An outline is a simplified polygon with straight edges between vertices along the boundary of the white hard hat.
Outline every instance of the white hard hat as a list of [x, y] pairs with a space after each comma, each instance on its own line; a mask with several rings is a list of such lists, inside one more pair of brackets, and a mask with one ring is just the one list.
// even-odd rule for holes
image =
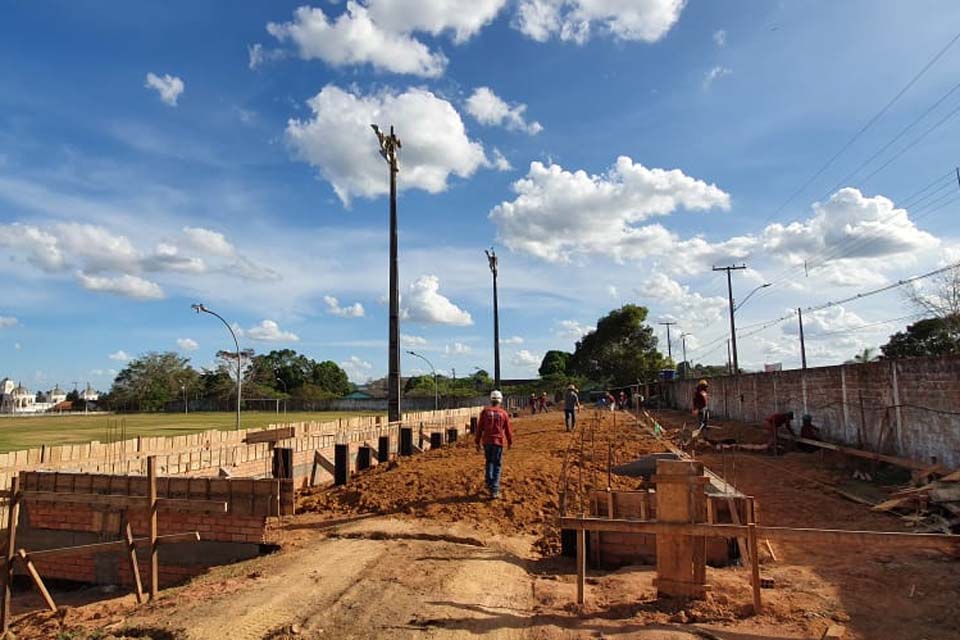
[[493, 401], [502, 401], [503, 397], [502, 393], [498, 390], [493, 390], [490, 394], [490, 400]]

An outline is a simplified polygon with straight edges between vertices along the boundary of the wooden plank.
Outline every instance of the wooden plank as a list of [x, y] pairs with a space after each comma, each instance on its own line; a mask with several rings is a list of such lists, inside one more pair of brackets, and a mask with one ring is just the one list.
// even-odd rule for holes
[[[736, 540], [745, 565], [750, 562], [750, 557], [746, 538], [741, 537], [737, 537]], [[735, 502], [731, 497], [727, 501], [731, 516], [731, 520], [733, 524], [738, 525], [742, 524], [737, 506]]]
[[[46, 501], [67, 504], [79, 504], [112, 507], [118, 509], [145, 509], [149, 507], [150, 501], [148, 496], [134, 496], [118, 494], [67, 493], [50, 491], [24, 491], [23, 498], [30, 501]], [[217, 500], [157, 498], [158, 508], [162, 511], [201, 513], [226, 513], [228, 506], [226, 501]]]
[[285, 427], [269, 430], [248, 433], [243, 442], [247, 444], [270, 443], [274, 443], [278, 441], [295, 437], [295, 427]]
[[148, 456], [147, 465], [149, 508], [150, 565], [150, 599], [154, 600], [158, 597], [159, 585], [159, 570], [157, 537], [158, 533], [157, 477], [156, 462], [155, 456]]
[[17, 553], [21, 559], [45, 603], [50, 611], [56, 613], [57, 607], [32, 561], [24, 549], [19, 549]]
[[[122, 551], [128, 547], [128, 542], [124, 540], [113, 541], [40, 550], [30, 552], [31, 558], [66, 556], [82, 553], [87, 553], [111, 551]], [[157, 536], [157, 545], [187, 542], [193, 542], [201, 540], [198, 532], [189, 532], [187, 533], [167, 534]], [[150, 537], [134, 538], [134, 544], [138, 546], [148, 546], [151, 542]]]
[[775, 562], [779, 562], [777, 557], [770, 541], [765, 539], [764, 542], [766, 548], [771, 558]]
[[[659, 596], [702, 598], [706, 592], [705, 558], [706, 554], [705, 537], [665, 533], [658, 536], [656, 545], [657, 561], [657, 576], [655, 584]], [[693, 477], [709, 481], [703, 474], [703, 466], [700, 462], [672, 460], [658, 460], [656, 470], [657, 483], [656, 502], [658, 522], [682, 524], [703, 522], [706, 518], [706, 501], [702, 483], [686, 480]]]
[[138, 564], [136, 552], [136, 546], [132, 532], [132, 528], [129, 522], [126, 522], [125, 531], [125, 540], [127, 544], [128, 555], [131, 567], [131, 571], [133, 578], [136, 598], [139, 605], [144, 602], [144, 596], [143, 587]]
[[751, 571], [751, 583], [753, 594], [753, 605], [755, 614], [759, 614], [762, 610], [759, 559], [757, 539], [757, 526], [752, 522], [748, 524], [748, 531], [747, 540], [748, 540]]
[[[906, 533], [896, 532], [757, 526], [758, 536], [781, 542], [827, 544], [909, 549], [928, 549], [955, 553], [960, 547], [960, 535]], [[598, 518], [579, 518], [565, 517], [560, 520], [560, 528], [629, 533], [664, 534], [730, 538], [744, 535], [748, 528], [743, 525], [692, 523], [679, 523]]]
[[14, 475], [11, 481], [11, 497], [8, 506], [7, 531], [7, 543], [4, 568], [2, 576], [2, 599], [0, 599], [0, 634], [6, 638], [12, 618], [11, 603], [11, 595], [13, 572], [13, 562], [15, 555], [16, 533], [19, 519], [20, 501], [20, 475]]
[[777, 436], [798, 443], [805, 444], [835, 451], [848, 455], [865, 459], [883, 462], [909, 469], [918, 470], [925, 470], [929, 469], [929, 463], [871, 452], [822, 441], [793, 436], [787, 433]]

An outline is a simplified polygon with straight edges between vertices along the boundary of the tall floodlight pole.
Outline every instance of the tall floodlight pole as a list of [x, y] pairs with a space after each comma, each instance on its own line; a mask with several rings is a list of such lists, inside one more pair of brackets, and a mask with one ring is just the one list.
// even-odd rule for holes
[[389, 308], [388, 371], [388, 421], [397, 422], [401, 421], [400, 400], [400, 359], [399, 314], [398, 249], [397, 196], [398, 152], [402, 146], [391, 125], [389, 134], [383, 133], [375, 123], [371, 126], [378, 138], [381, 155], [389, 166], [390, 191]]
[[500, 352], [499, 329], [498, 298], [497, 280], [498, 278], [498, 259], [493, 248], [489, 250], [485, 250], [488, 260], [493, 280], [493, 297], [494, 319], [494, 389], [500, 389]]
[[433, 364], [424, 356], [418, 353], [408, 349], [407, 353], [411, 355], [419, 358], [426, 362], [431, 369], [433, 373], [434, 382], [435, 390], [435, 411], [439, 410], [438, 401], [438, 377], [437, 372]]
[[219, 319], [228, 330], [235, 343], [237, 363], [237, 393], [236, 414], [235, 429], [239, 431], [240, 427], [241, 395], [242, 389], [242, 356], [238, 340], [234, 331], [227, 321], [217, 313], [205, 307], [202, 303], [192, 304], [192, 308], [198, 315], [202, 312], [212, 315]]
[[692, 335], [683, 331], [680, 337], [682, 345], [682, 349], [683, 361], [684, 365], [682, 375], [682, 379], [686, 379], [687, 371], [689, 367], [689, 364], [687, 360], [686, 351], [685, 340], [687, 336]]
[[733, 265], [725, 267], [713, 267], [712, 271], [726, 271], [728, 284], [729, 311], [731, 338], [732, 360], [733, 374], [738, 376], [739, 372], [734, 313], [735, 311], [734, 300], [732, 292], [732, 282], [731, 273], [735, 270], [746, 270], [745, 264]]

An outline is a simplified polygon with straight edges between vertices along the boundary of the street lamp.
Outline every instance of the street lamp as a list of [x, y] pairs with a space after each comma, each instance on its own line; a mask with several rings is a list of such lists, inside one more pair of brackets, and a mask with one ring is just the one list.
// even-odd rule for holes
[[[283, 384], [284, 390], [285, 395], [289, 395], [287, 385], [284, 379], [278, 376], [277, 375], [276, 380], [282, 384]], [[288, 399], [284, 398], [284, 414], [288, 413], [287, 412], [287, 400]]]
[[234, 341], [236, 347], [237, 369], [237, 392], [236, 415], [235, 429], [240, 430], [241, 393], [242, 389], [242, 356], [238, 341], [235, 332], [222, 316], [206, 307], [201, 303], [191, 305], [191, 308], [198, 314], [202, 313], [207, 313], [216, 317], [221, 321], [228, 330]]
[[184, 401], [184, 413], [187, 414], [188, 412], [188, 401], [185, 383], [181, 381], [181, 391], [183, 395]]
[[755, 288], [739, 303], [734, 306], [734, 312], [738, 311], [742, 307], [743, 307], [753, 294], [760, 290], [771, 286], [772, 283], [765, 283], [760, 285]]
[[497, 282], [498, 274], [498, 259], [493, 248], [489, 250], [485, 250], [492, 275], [493, 281], [494, 326], [494, 389], [500, 389], [500, 350], [499, 331], [498, 298]]
[[407, 353], [423, 360], [430, 366], [433, 372], [435, 387], [435, 411], [439, 410], [438, 409], [438, 381], [436, 369], [433, 365], [427, 358], [422, 355], [411, 350], [408, 350]]

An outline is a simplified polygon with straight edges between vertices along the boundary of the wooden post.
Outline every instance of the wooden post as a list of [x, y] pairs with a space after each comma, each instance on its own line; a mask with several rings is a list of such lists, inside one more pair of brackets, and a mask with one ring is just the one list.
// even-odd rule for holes
[[443, 443], [443, 433], [439, 432], [432, 432], [430, 435], [430, 445], [431, 449], [438, 449], [442, 447]]
[[476, 431], [478, 423], [478, 418], [475, 416], [470, 418], [470, 420], [469, 433], [474, 434]]
[[358, 448], [356, 466], [357, 471], [367, 470], [371, 466], [372, 452], [372, 448], [364, 444]]
[[759, 566], [756, 524], [752, 522], [748, 524], [748, 542], [751, 561], [751, 583], [753, 594], [753, 605], [755, 614], [759, 614], [762, 608], [761, 601], [760, 571]]
[[378, 443], [377, 461], [380, 463], [385, 463], [389, 461], [390, 453], [390, 436], [388, 435], [379, 436]]
[[128, 521], [125, 525], [125, 537], [128, 549], [128, 553], [134, 584], [136, 597], [138, 604], [142, 604], [144, 600], [143, 586], [140, 574], [136, 551], [136, 547], [130, 523]]
[[334, 459], [334, 484], [338, 486], [346, 485], [349, 477], [349, 444], [335, 444]]
[[6, 558], [2, 578], [3, 593], [0, 602], [0, 634], [5, 638], [12, 618], [11, 605], [11, 595], [13, 572], [13, 562], [15, 555], [16, 533], [19, 517], [20, 500], [21, 498], [19, 473], [11, 479], [10, 497], [8, 507], [7, 529], [8, 533], [7, 540]]
[[413, 427], [400, 427], [399, 456], [411, 456], [413, 453]]
[[[706, 538], [702, 536], [691, 536], [671, 534], [658, 534], [656, 543], [657, 563], [657, 575], [655, 583], [659, 597], [674, 597], [703, 598], [706, 594]], [[706, 501], [704, 486], [710, 479], [704, 475], [702, 462], [659, 459], [657, 463], [656, 474], [652, 479], [656, 484], [656, 502], [657, 521], [667, 523], [703, 523], [706, 519]]]
[[584, 528], [578, 528], [576, 532], [576, 554], [577, 576], [577, 604], [581, 605], [584, 604], [585, 598], [586, 543], [586, 537]]
[[158, 597], [159, 585], [159, 566], [158, 555], [159, 547], [157, 542], [158, 530], [157, 472], [155, 456], [149, 456], [147, 460], [148, 480], [148, 497], [150, 502], [149, 511], [150, 561], [150, 599], [154, 600]]
[[33, 581], [45, 603], [50, 611], [56, 613], [57, 607], [45, 585], [35, 566], [24, 549], [20, 549], [17, 553], [21, 559], [28, 573]]

